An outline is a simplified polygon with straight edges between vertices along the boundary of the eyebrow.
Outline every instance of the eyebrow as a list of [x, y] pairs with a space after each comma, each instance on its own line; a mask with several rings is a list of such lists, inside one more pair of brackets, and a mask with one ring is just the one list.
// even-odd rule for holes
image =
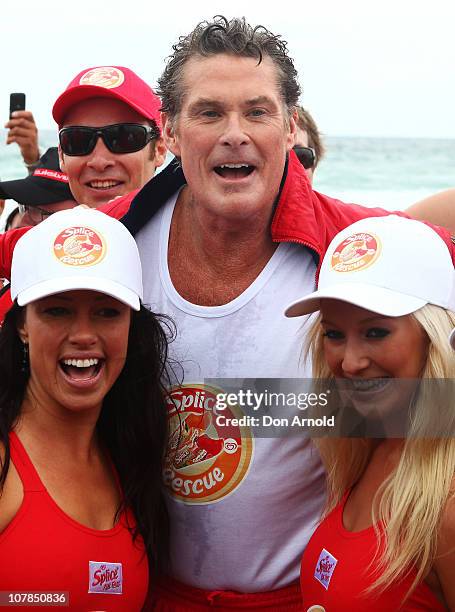
[[189, 106], [189, 111], [192, 112], [196, 112], [203, 108], [207, 107], [208, 106], [217, 107], [217, 108], [222, 106], [221, 102], [217, 100], [208, 98], [199, 98], [193, 103]]
[[249, 100], [245, 101], [247, 106], [252, 106], [260, 104], [275, 104], [273, 100], [269, 97], [265, 95], [261, 95], [263, 96], [258, 96]]
[[[384, 315], [374, 315], [376, 316], [368, 317], [359, 321], [360, 324], [369, 323], [375, 321], [385, 320], [390, 321], [388, 320], [392, 319], [396, 317], [388, 317]], [[321, 324], [337, 326], [337, 324], [332, 322], [327, 319], [321, 319]]]
[[[211, 106], [215, 108], [222, 108], [225, 104], [220, 100], [212, 98], [199, 98], [193, 103], [189, 107], [189, 111], [194, 113], [199, 111], [199, 110], [208, 106]], [[244, 105], [248, 107], [263, 104], [275, 105], [274, 101], [269, 96], [263, 95], [249, 99], [244, 102]]]
[[[50, 300], [53, 299], [57, 299], [66, 302], [71, 302], [73, 298], [63, 295], [65, 294], [53, 294], [51, 295], [46, 296], [42, 299]], [[101, 301], [104, 299], [110, 299], [117, 300], [110, 295], [99, 292], [96, 292], [97, 294], [95, 298], [96, 301]], [[78, 289], [72, 289], [74, 290], [69, 290], [71, 291], [75, 291]], [[90, 291], [95, 291], [93, 290], [87, 289]]]

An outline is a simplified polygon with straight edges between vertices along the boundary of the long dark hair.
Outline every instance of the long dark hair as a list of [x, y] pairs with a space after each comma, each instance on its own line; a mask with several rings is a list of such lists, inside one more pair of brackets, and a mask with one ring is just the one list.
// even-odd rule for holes
[[[166, 367], [168, 343], [175, 335], [173, 323], [168, 317], [154, 315], [142, 305], [140, 311], [132, 311], [127, 354], [124, 368], [103, 402], [103, 406], [97, 424], [97, 431], [101, 442], [107, 450], [117, 470], [123, 494], [123, 499], [117, 515], [126, 507], [132, 509], [137, 526], [131, 528], [135, 540], [139, 534], [143, 538], [152, 574], [160, 571], [167, 561], [169, 526], [162, 485], [162, 472], [167, 441], [167, 416], [165, 398], [165, 386], [169, 381]], [[23, 309], [15, 304], [6, 316], [0, 332], [0, 441], [5, 449], [5, 457], [0, 469], [0, 492], [3, 487], [9, 467], [10, 459], [9, 434], [18, 419], [27, 384], [29, 373], [23, 363], [23, 347], [17, 331], [17, 321]]]

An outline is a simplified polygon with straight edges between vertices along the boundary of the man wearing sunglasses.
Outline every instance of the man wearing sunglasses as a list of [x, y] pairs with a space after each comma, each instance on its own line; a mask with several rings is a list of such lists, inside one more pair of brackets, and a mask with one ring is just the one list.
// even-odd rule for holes
[[[69, 187], [68, 178], [60, 169], [59, 164], [58, 152], [56, 147], [51, 147], [41, 156], [32, 172], [26, 178], [0, 182], [0, 198], [7, 200], [12, 199], [18, 203], [18, 209], [14, 219], [14, 228], [19, 228], [37, 225], [55, 212], [74, 207], [76, 203]], [[11, 305], [9, 288], [0, 288], [0, 326]], [[4, 229], [9, 229], [7, 225]]]
[[59, 127], [59, 148], [62, 168], [68, 175], [71, 189], [76, 200], [91, 207], [97, 207], [119, 196], [124, 195], [140, 188], [154, 175], [156, 168], [164, 163], [166, 152], [164, 142], [160, 135], [160, 101], [149, 86], [130, 69], [119, 66], [100, 66], [81, 71], [70, 83], [54, 104], [53, 115]]
[[[302, 325], [283, 315], [286, 305], [315, 287], [318, 264], [335, 233], [360, 218], [387, 214], [384, 210], [345, 204], [313, 191], [303, 164], [309, 171], [317, 161], [312, 151], [292, 151], [296, 141], [296, 109], [299, 93], [297, 75], [284, 42], [263, 27], [254, 28], [243, 20], [218, 17], [179, 39], [160, 79], [164, 139], [176, 159], [133, 198], [127, 196], [100, 208], [110, 214], [132, 202], [122, 221], [135, 236], [142, 259], [145, 302], [174, 319], [179, 334], [170, 347], [171, 357], [184, 365], [184, 380], [170, 391], [175, 403], [169, 402], [171, 441], [164, 477], [171, 523], [171, 575], [156, 586], [155, 611], [189, 612], [203, 609], [302, 610], [298, 579], [301, 554], [319, 518], [324, 495], [324, 474], [317, 454], [306, 437], [264, 438], [248, 426], [229, 435], [217, 422], [213, 404], [213, 384], [224, 394], [224, 382], [206, 379], [264, 379], [274, 387], [273, 379], [310, 377], [309, 364], [301, 357]], [[175, 422], [186, 424], [181, 431]]]
[[314, 171], [325, 153], [325, 150], [319, 130], [314, 120], [308, 111], [301, 106], [297, 106], [297, 110], [295, 143], [293, 149], [297, 156], [300, 162], [303, 166], [310, 181], [312, 184]]
[[[386, 211], [347, 205], [313, 191], [307, 176], [295, 153], [296, 109], [299, 93], [296, 72], [284, 42], [263, 27], [254, 28], [241, 19], [218, 18], [199, 24], [192, 33], [179, 39], [159, 81], [163, 100], [163, 135], [176, 159], [138, 192], [102, 206], [101, 210], [115, 215], [128, 208], [122, 221], [136, 238], [143, 263], [144, 301], [175, 319], [179, 335], [170, 346], [171, 357], [184, 364], [184, 381], [170, 391], [175, 402], [169, 402], [171, 443], [164, 476], [168, 493], [171, 525], [171, 564], [169, 578], [153, 583], [155, 612], [230, 609], [297, 611], [302, 609], [298, 579], [301, 554], [319, 518], [324, 496], [324, 474], [316, 452], [305, 436], [262, 438], [247, 426], [228, 440], [214, 418], [213, 386], [205, 383], [206, 378], [276, 379], [309, 377], [309, 366], [301, 358], [302, 335], [301, 322], [280, 316], [290, 302], [315, 289], [318, 263], [336, 232], [362, 217], [386, 215]], [[61, 121], [58, 107], [53, 111], [61, 127], [88, 124], [71, 115]], [[97, 147], [115, 146], [109, 133], [95, 131]], [[0, 246], [0, 274], [10, 253], [11, 244]], [[73, 142], [71, 152], [91, 146], [89, 132], [80, 144]], [[95, 117], [88, 127], [97, 128], [107, 125]], [[84, 158], [63, 153], [65, 163]]]

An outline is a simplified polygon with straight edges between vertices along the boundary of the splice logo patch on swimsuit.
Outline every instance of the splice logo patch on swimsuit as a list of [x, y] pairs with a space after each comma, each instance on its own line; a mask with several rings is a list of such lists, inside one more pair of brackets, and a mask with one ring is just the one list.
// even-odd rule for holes
[[122, 572], [122, 563], [117, 563], [101, 562], [89, 561], [89, 587], [88, 592], [91, 593], [116, 594], [122, 594], [123, 579]]
[[328, 589], [330, 581], [338, 561], [334, 556], [325, 549], [322, 549], [316, 565], [314, 574], [314, 578], [319, 581], [326, 590]]
[[339, 272], [351, 272], [365, 269], [375, 262], [381, 251], [380, 241], [378, 237], [369, 233], [358, 233], [345, 238], [334, 251], [331, 261], [331, 266], [334, 271]]
[[84, 227], [69, 227], [59, 233], [54, 242], [54, 254], [61, 263], [71, 266], [79, 267], [84, 266], [90, 266], [100, 262], [104, 257], [106, 250], [105, 242], [101, 235], [90, 228]]
[[93, 85], [110, 89], [118, 87], [122, 85], [125, 79], [123, 72], [117, 68], [109, 66], [104, 66], [92, 69], [85, 73], [80, 79], [79, 84], [82, 85]]
[[[252, 460], [253, 450], [253, 438], [250, 428], [237, 426], [230, 429], [229, 437], [225, 439], [220, 435], [216, 423], [216, 395], [223, 390], [197, 384], [172, 388], [169, 392], [168, 407], [169, 430], [170, 435], [164, 472], [164, 481], [170, 495], [177, 500], [189, 504], [206, 504], [220, 501], [237, 489], [247, 475]], [[222, 415], [233, 418], [243, 416], [239, 408], [230, 406], [222, 411]]]

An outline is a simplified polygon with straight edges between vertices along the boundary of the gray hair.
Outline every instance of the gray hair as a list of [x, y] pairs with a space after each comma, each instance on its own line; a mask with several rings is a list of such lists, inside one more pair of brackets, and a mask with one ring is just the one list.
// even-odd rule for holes
[[162, 102], [161, 110], [174, 119], [181, 109], [183, 94], [183, 70], [187, 61], [194, 56], [208, 57], [222, 53], [235, 56], [256, 58], [259, 66], [264, 56], [270, 57], [277, 69], [278, 84], [282, 98], [290, 116], [296, 107], [300, 93], [300, 87], [297, 80], [297, 72], [292, 61], [287, 52], [287, 42], [281, 39], [280, 35], [275, 35], [261, 25], [253, 27], [246, 22], [245, 18], [234, 18], [230, 20], [220, 15], [216, 15], [211, 22], [207, 21], [200, 22], [188, 35], [180, 37], [178, 43], [173, 46], [173, 54], [169, 56], [165, 69], [158, 81], [159, 87], [157, 93], [161, 96]]

